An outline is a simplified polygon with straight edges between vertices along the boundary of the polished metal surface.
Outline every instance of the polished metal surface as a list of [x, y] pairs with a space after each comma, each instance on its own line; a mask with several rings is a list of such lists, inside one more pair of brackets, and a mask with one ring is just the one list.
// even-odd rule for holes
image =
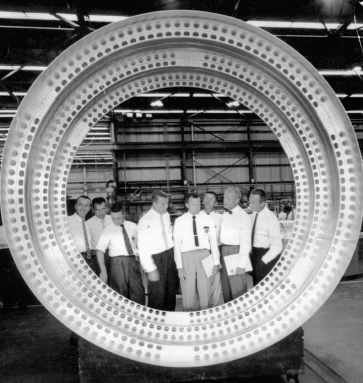
[[[24, 278], [42, 303], [63, 323], [86, 339], [114, 353], [146, 363], [176, 367], [212, 365], [249, 355], [274, 343], [293, 331], [317, 311], [337, 285], [355, 249], [362, 217], [362, 170], [360, 153], [353, 130], [342, 106], [326, 82], [308, 62], [283, 42], [263, 31], [235, 19], [208, 13], [188, 11], [172, 11], [141, 15], [105, 27], [82, 39], [56, 59], [35, 83], [22, 103], [11, 127], [4, 151], [1, 199], [5, 227], [11, 250]], [[188, 313], [159, 312], [136, 304], [118, 295], [93, 274], [77, 251], [69, 229], [66, 211], [66, 185], [73, 158], [86, 133], [104, 114], [130, 97], [156, 89], [176, 86], [189, 86], [226, 94], [257, 113], [278, 137], [291, 163], [297, 189], [297, 207], [295, 224], [289, 241], [278, 265], [264, 281], [239, 299], [214, 309]]]

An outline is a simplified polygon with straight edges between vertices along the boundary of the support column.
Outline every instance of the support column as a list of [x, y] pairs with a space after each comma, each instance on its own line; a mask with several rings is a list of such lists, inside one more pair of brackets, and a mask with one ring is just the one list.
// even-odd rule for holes
[[[169, 154], [167, 153], [165, 153], [165, 160], [166, 178], [166, 182], [167, 192], [169, 195], [170, 189], [170, 163]], [[168, 142], [168, 127], [167, 122], [164, 122], [163, 125], [164, 142]]]
[[185, 185], [186, 177], [186, 160], [187, 162], [185, 147], [185, 122], [182, 118], [180, 122], [181, 124], [181, 135], [182, 149], [180, 161], [181, 175], [181, 177], [180, 183], [183, 187]]
[[[248, 123], [247, 126], [247, 137], [249, 148], [248, 153], [249, 173], [249, 180], [251, 184], [254, 184], [255, 183], [255, 179], [253, 165], [253, 147], [251, 141], [251, 136], [250, 123]], [[254, 185], [250, 185], [250, 191], [254, 189]]]

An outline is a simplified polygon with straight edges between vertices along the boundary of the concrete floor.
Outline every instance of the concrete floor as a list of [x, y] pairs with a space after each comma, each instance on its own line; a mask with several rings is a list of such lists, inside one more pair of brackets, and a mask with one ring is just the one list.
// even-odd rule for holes
[[[25, 311], [14, 308], [7, 312], [0, 308], [0, 383], [15, 383], [19, 382], [32, 383], [74, 383], [79, 381], [78, 372], [78, 360], [77, 349], [69, 346], [69, 339], [70, 331], [41, 306], [34, 306]], [[305, 374], [300, 376], [300, 383], [329, 383], [338, 382], [361, 383], [363, 374], [363, 279], [341, 282], [332, 295], [320, 310], [303, 326], [305, 333]], [[251, 383], [279, 383], [286, 382], [286, 378], [278, 376], [239, 379], [238, 382]], [[181, 300], [179, 296], [177, 308], [181, 310]]]

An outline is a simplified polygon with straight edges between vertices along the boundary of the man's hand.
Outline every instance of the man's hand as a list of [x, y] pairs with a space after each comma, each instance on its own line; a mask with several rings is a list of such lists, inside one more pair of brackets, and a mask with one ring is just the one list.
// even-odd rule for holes
[[212, 271], [212, 276], [216, 274], [217, 274], [217, 273], [219, 270], [220, 265], [214, 265]]
[[105, 283], [107, 283], [108, 277], [107, 272], [108, 271], [104, 270], [100, 272], [100, 274], [99, 278]]
[[235, 276], [236, 275], [241, 275], [246, 273], [246, 269], [242, 268], [237, 268]]
[[152, 282], [156, 282], [160, 280], [160, 275], [158, 269], [152, 271], [148, 273], [147, 274], [148, 280]]
[[178, 275], [181, 280], [186, 280], [186, 276], [185, 272], [183, 268], [179, 268], [181, 269], [178, 269]]

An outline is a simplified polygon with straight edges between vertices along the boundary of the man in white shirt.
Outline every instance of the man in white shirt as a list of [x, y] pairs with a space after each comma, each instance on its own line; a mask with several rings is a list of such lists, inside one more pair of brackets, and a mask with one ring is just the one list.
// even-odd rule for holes
[[85, 260], [91, 269], [99, 276], [99, 268], [96, 255], [91, 255], [91, 249], [90, 245], [91, 235], [89, 227], [85, 222], [85, 218], [91, 207], [91, 199], [87, 196], [83, 195], [78, 197], [75, 204], [75, 213], [68, 217], [68, 221], [72, 236], [74, 240], [75, 244], [82, 256]]
[[[95, 215], [93, 217], [86, 221], [86, 226], [88, 226], [90, 231], [90, 242], [91, 254], [93, 257], [97, 255], [96, 247], [98, 243], [99, 239], [104, 228], [113, 223], [111, 216], [106, 214], [106, 200], [102, 197], [97, 197], [92, 200], [92, 211]], [[108, 270], [110, 261], [107, 249], [104, 256], [107, 270]]]
[[[221, 282], [224, 301], [226, 303], [238, 297], [247, 291], [247, 279], [246, 272], [251, 271], [252, 267], [249, 255], [251, 247], [251, 221], [247, 214], [238, 204], [241, 197], [240, 189], [236, 187], [230, 187], [225, 190], [224, 197], [224, 207], [226, 210], [223, 214], [221, 228], [221, 238], [222, 246], [221, 263], [222, 267], [221, 272]], [[238, 255], [232, 258], [236, 260], [232, 268], [227, 270], [224, 258], [230, 255]]]
[[286, 206], [283, 207], [283, 210], [279, 213], [278, 218], [279, 221], [288, 220], [292, 220], [293, 218], [293, 214], [292, 207], [286, 205]]
[[251, 219], [253, 224], [252, 233], [252, 243], [251, 260], [253, 268], [253, 274], [252, 272], [254, 286], [258, 283], [273, 269], [277, 262], [283, 247], [280, 231], [280, 224], [277, 218], [268, 208], [266, 204], [267, 199], [267, 195], [265, 191], [261, 189], [256, 189], [251, 192], [249, 199], [250, 207], [253, 212]]
[[[207, 191], [203, 199], [204, 210], [200, 210], [200, 214], [209, 216], [213, 219], [215, 226], [219, 251], [221, 252], [220, 232], [221, 230], [222, 214], [220, 214], [215, 210], [218, 201], [218, 197], [216, 193], [212, 191]], [[211, 278], [211, 307], [217, 306], [221, 299], [221, 291], [222, 291], [220, 279], [220, 273], [218, 272], [209, 278]]]
[[[145, 304], [145, 291], [142, 283], [141, 274], [136, 256], [139, 254], [136, 246], [137, 234], [137, 224], [125, 220], [123, 212], [123, 207], [119, 202], [112, 205], [110, 210], [111, 214], [112, 224], [107, 226], [102, 232], [97, 245], [97, 258], [101, 269], [100, 278], [106, 284], [108, 279], [110, 287], [125, 297], [139, 304]], [[109, 250], [110, 263], [108, 272], [105, 263], [104, 255], [107, 249]]]
[[148, 278], [148, 306], [155, 309], [170, 311], [175, 311], [176, 300], [177, 274], [174, 258], [173, 249], [174, 243], [173, 243], [171, 222], [169, 213], [167, 212], [168, 204], [168, 198], [167, 194], [159, 190], [155, 190], [151, 195], [152, 208], [141, 218], [138, 224], [138, 243], [140, 262], [143, 269], [147, 274]]
[[[200, 215], [200, 197], [197, 193], [192, 193], [187, 196], [185, 204], [189, 211], [177, 219], [176, 218], [174, 232], [174, 255], [182, 290], [183, 309], [186, 311], [201, 310], [206, 309], [211, 307], [211, 279], [207, 276], [202, 264], [202, 260], [212, 254], [214, 266], [212, 272], [213, 275], [219, 272], [220, 263], [216, 232], [213, 219], [209, 216], [204, 214]], [[196, 307], [198, 298], [199, 298], [199, 307]]]

